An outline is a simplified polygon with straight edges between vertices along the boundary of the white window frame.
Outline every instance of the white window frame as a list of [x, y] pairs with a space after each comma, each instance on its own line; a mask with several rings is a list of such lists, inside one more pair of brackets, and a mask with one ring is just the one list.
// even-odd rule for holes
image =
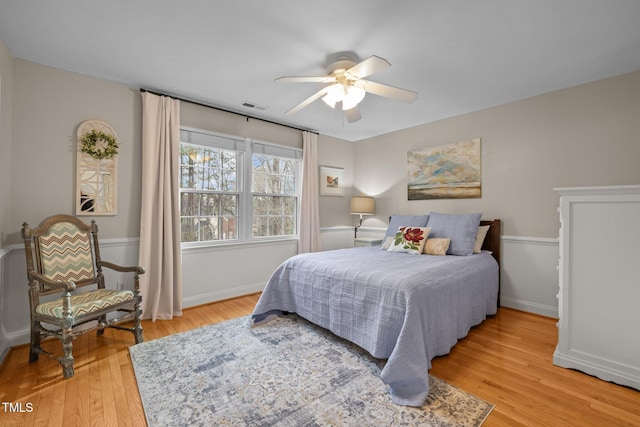
[[[181, 126], [181, 141], [189, 144], [205, 146], [236, 152], [240, 154], [237, 164], [238, 175], [237, 182], [239, 195], [238, 199], [237, 214], [237, 239], [216, 240], [189, 242], [181, 242], [184, 247], [199, 246], [216, 246], [233, 244], [298, 239], [302, 169], [302, 149], [248, 138], [243, 138], [189, 127]], [[295, 193], [296, 201], [296, 235], [253, 237], [252, 229], [253, 209], [252, 176], [253, 172], [253, 156], [254, 152], [273, 156], [293, 158], [299, 161], [296, 173]]]

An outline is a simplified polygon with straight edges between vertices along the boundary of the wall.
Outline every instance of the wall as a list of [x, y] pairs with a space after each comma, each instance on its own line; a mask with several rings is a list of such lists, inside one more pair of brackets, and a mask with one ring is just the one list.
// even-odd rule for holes
[[[13, 58], [1, 39], [0, 41], [0, 167], [0, 310], [4, 310], [5, 304], [5, 294], [2, 284], [6, 282], [8, 267], [6, 269], [8, 253], [5, 247], [5, 234], [11, 227], [10, 211], [11, 207], [11, 178], [12, 126]], [[9, 347], [7, 331], [1, 321], [2, 317], [0, 315], [0, 360], [2, 360]]]
[[[393, 213], [416, 214], [432, 211], [457, 213], [482, 211], [485, 218], [501, 218], [503, 222], [503, 241], [502, 300], [504, 304], [548, 315], [557, 315], [557, 241], [559, 222], [557, 210], [559, 199], [553, 188], [560, 187], [632, 184], [640, 184], [640, 71], [503, 105], [362, 141], [355, 143], [354, 190], [376, 196], [377, 214], [363, 223], [372, 228], [384, 226], [387, 217]], [[406, 178], [407, 151], [466, 139], [482, 137], [482, 197], [478, 199], [407, 201]]]

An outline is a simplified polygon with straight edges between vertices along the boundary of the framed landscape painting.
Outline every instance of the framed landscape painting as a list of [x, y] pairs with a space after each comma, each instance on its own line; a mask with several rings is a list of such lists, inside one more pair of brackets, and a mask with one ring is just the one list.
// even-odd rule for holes
[[481, 141], [479, 137], [474, 139], [414, 150], [408, 152], [408, 200], [444, 199], [477, 198], [481, 197]]

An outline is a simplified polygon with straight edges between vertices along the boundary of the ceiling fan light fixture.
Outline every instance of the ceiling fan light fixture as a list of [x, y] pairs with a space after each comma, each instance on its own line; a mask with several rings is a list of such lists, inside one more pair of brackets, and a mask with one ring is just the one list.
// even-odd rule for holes
[[326, 95], [321, 98], [326, 104], [332, 108], [335, 108], [335, 104], [342, 101], [345, 96], [345, 91], [343, 85], [339, 83], [335, 83], [328, 87]]
[[356, 106], [364, 99], [366, 92], [362, 85], [355, 83], [347, 87], [345, 91], [345, 95], [342, 101], [342, 106], [343, 110], [350, 110]]
[[336, 83], [328, 87], [326, 95], [322, 99], [326, 104], [332, 108], [336, 108], [337, 102], [342, 102], [342, 110], [349, 110], [355, 107], [364, 99], [366, 92], [363, 86], [357, 82], [351, 83]]
[[319, 99], [334, 109], [338, 108], [344, 111], [348, 122], [352, 123], [361, 119], [361, 113], [358, 105], [364, 98], [367, 92], [383, 97], [390, 98], [410, 103], [417, 99], [417, 93], [411, 91], [363, 79], [373, 74], [389, 68], [391, 64], [383, 58], [373, 55], [366, 59], [357, 63], [350, 52], [343, 52], [332, 57], [332, 61], [327, 69], [327, 75], [319, 76], [285, 76], [277, 78], [276, 81], [295, 83], [323, 83], [322, 88], [286, 112], [286, 114], [294, 114]]

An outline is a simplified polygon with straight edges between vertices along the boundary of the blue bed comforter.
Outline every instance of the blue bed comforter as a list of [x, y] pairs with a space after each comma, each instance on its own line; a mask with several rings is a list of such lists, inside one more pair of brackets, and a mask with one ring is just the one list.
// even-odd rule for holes
[[428, 371], [435, 356], [447, 354], [460, 338], [465, 337], [472, 326], [479, 324], [489, 315], [496, 313], [499, 269], [497, 263], [489, 252], [468, 256], [439, 256], [392, 253], [374, 247], [345, 249], [298, 255], [287, 260], [272, 274], [251, 316], [255, 323], [263, 322], [283, 311], [293, 312], [364, 348], [375, 358], [388, 359], [380, 378], [390, 386], [392, 400], [399, 405], [422, 406], [429, 392]]

